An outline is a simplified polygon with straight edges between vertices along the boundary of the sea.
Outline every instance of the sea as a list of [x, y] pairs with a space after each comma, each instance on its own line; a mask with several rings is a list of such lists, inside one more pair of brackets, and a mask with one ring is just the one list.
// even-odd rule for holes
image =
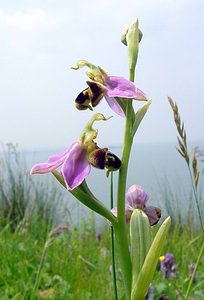
[[[179, 153], [176, 148], [178, 146], [176, 142], [157, 142], [153, 143], [144, 143], [134, 144], [132, 150], [129, 163], [127, 182], [127, 189], [134, 184], [140, 185], [151, 196], [148, 205], [152, 205], [161, 208], [163, 219], [171, 213], [179, 210], [185, 214], [190, 210], [195, 209], [191, 179], [189, 173], [188, 167], [184, 159]], [[71, 219], [74, 224], [78, 224], [83, 220], [90, 217], [90, 209], [86, 208], [55, 180], [52, 174], [44, 174], [42, 175], [31, 175], [38, 181], [46, 181], [62, 193], [63, 202], [61, 202], [59, 210], [62, 212], [69, 211], [66, 217]], [[96, 169], [92, 167], [91, 172], [87, 178], [87, 182], [93, 194], [108, 207], [110, 207], [110, 179], [106, 177], [106, 171]], [[64, 150], [64, 149], [43, 149], [39, 150], [30, 150], [22, 151], [21, 154], [25, 161], [28, 172], [34, 164], [46, 161], [48, 157]], [[199, 194], [199, 201], [204, 204], [203, 193], [203, 179], [202, 172], [204, 168], [203, 157], [198, 157], [198, 166], [200, 173], [200, 177], [198, 190]], [[198, 141], [191, 141], [188, 145], [189, 150], [192, 154], [193, 149], [198, 146], [202, 151], [204, 148], [204, 140]], [[121, 156], [122, 146], [110, 146], [108, 149], [119, 157]], [[96, 223], [100, 226], [106, 224], [106, 220], [102, 217], [95, 214]], [[114, 172], [114, 197], [116, 199], [118, 172]]]

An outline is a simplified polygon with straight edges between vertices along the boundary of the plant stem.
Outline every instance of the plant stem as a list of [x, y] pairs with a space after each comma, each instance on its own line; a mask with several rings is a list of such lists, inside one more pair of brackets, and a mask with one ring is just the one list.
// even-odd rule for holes
[[189, 296], [191, 288], [193, 283], [194, 277], [196, 273], [198, 266], [203, 254], [204, 248], [204, 241], [200, 251], [199, 255], [196, 262], [194, 270], [191, 276], [190, 282], [189, 282], [186, 294], [184, 299], [187, 300]]
[[[113, 280], [114, 292], [115, 300], [118, 300], [117, 285], [116, 280], [116, 276], [115, 259], [115, 255], [114, 238], [114, 231], [113, 226], [110, 227], [111, 233], [111, 242], [112, 258], [112, 268]], [[111, 172], [110, 185], [110, 209], [114, 208], [113, 207], [113, 172]]]
[[127, 104], [126, 119], [126, 123], [124, 137], [124, 143], [121, 161], [123, 162], [119, 171], [118, 184], [118, 189], [117, 210], [118, 222], [115, 227], [116, 241], [118, 249], [120, 264], [124, 283], [126, 299], [130, 300], [131, 290], [131, 282], [132, 278], [131, 263], [126, 227], [125, 212], [125, 197], [126, 187], [127, 173], [130, 154], [132, 145], [131, 130], [131, 125], [132, 102], [130, 99]]
[[[188, 165], [188, 169], [190, 174], [191, 182], [193, 189], [194, 196], [196, 204], [199, 217], [199, 219], [202, 231], [202, 237], [204, 237], [204, 230], [202, 218], [200, 209], [199, 205], [198, 198], [197, 190], [195, 182], [193, 178], [194, 178], [191, 171], [189, 164]], [[194, 270], [188, 285], [187, 291], [185, 297], [185, 299], [188, 299], [193, 282], [193, 280], [197, 270], [199, 264], [204, 250], [204, 241], [200, 251], [199, 255], [196, 262]]]
[[33, 300], [36, 295], [36, 292], [39, 286], [41, 274], [42, 269], [43, 265], [47, 250], [47, 241], [44, 247], [40, 262], [38, 269], [37, 275], [36, 276], [35, 283], [33, 288], [33, 292], [31, 298], [31, 300]]
[[200, 209], [198, 199], [197, 189], [195, 183], [195, 181], [194, 181], [192, 173], [189, 165], [188, 164], [188, 169], [190, 174], [191, 184], [192, 184], [193, 192], [195, 200], [198, 213], [200, 223], [202, 230], [203, 236], [204, 238], [204, 228], [202, 218]]

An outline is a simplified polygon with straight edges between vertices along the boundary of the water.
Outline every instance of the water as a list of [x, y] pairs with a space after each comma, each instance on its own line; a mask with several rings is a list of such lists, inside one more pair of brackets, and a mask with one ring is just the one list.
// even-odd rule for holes
[[[144, 144], [135, 144], [133, 147], [130, 159], [129, 169], [127, 181], [127, 188], [134, 184], [141, 185], [145, 191], [151, 195], [151, 200], [149, 201], [149, 205], [155, 205], [163, 209], [163, 216], [168, 213], [165, 209], [166, 202], [165, 198], [165, 194], [171, 192], [176, 196], [176, 203], [169, 203], [170, 206], [178, 210], [178, 206], [182, 209], [188, 210], [191, 204], [190, 197], [192, 190], [187, 166], [184, 160], [176, 149], [177, 143], [146, 143]], [[87, 179], [87, 182], [91, 190], [96, 197], [109, 207], [109, 179], [105, 178], [106, 171], [92, 168], [91, 172]], [[70, 211], [74, 222], [78, 222], [83, 214], [85, 217], [90, 211], [75, 199], [53, 178], [52, 174], [47, 175], [32, 175], [36, 177], [42, 176], [42, 180], [49, 178], [50, 184], [55, 185], [57, 189], [63, 190], [64, 196], [64, 204]], [[49, 150], [31, 151], [27, 151], [23, 153], [29, 170], [34, 163], [45, 162], [49, 156], [55, 154], [64, 150], [65, 149], [47, 149]], [[189, 144], [189, 148], [197, 146], [204, 150], [204, 141], [198, 141]], [[110, 147], [110, 151], [121, 157], [121, 147]], [[115, 194], [116, 196], [117, 178], [117, 171], [114, 174], [114, 186]], [[97, 222], [103, 222], [101, 217], [97, 218]]]

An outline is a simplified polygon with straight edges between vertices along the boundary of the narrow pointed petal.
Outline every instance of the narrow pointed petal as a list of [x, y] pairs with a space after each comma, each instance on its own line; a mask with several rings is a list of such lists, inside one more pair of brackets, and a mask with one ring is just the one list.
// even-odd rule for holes
[[147, 215], [149, 219], [150, 225], [152, 226], [158, 223], [159, 220], [161, 216], [161, 212], [160, 209], [157, 208], [152, 206], [149, 206], [145, 208], [144, 211]]
[[108, 75], [105, 79], [105, 85], [107, 89], [106, 93], [109, 97], [113, 97], [132, 98], [136, 98], [137, 96], [137, 90], [133, 82], [130, 81], [122, 77], [116, 76], [110, 76]]
[[113, 111], [122, 117], [125, 117], [124, 111], [123, 110], [119, 104], [114, 97], [110, 97], [106, 95], [105, 94], [105, 98], [108, 104]]
[[44, 174], [52, 171], [59, 167], [59, 166], [63, 164], [64, 160], [66, 159], [67, 153], [68, 153], [70, 148], [62, 152], [55, 155], [49, 157], [47, 162], [34, 165], [31, 170], [30, 173], [31, 174]]
[[90, 165], [87, 160], [86, 157], [86, 151], [81, 145], [81, 143], [75, 143], [74, 145], [68, 154], [65, 160], [61, 169], [61, 172], [64, 178], [67, 188], [71, 190], [75, 188], [83, 182], [83, 181], [90, 172]]
[[144, 92], [137, 88], [137, 94], [136, 98], [133, 99], [144, 101], [148, 101], [148, 97]]

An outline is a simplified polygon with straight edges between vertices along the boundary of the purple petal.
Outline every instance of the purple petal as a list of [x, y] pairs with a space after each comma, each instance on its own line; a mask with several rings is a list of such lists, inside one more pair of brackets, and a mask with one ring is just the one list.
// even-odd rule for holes
[[70, 150], [70, 149], [74, 144], [71, 147], [60, 153], [49, 157], [47, 162], [45, 163], [37, 164], [33, 166], [30, 172], [30, 174], [44, 174], [52, 171], [59, 167], [59, 166], [63, 164], [63, 163], [66, 158], [67, 154]]
[[148, 99], [147, 95], [142, 91], [141, 90], [137, 88], [137, 94], [136, 98], [133, 99], [144, 101], [144, 100], [147, 101]]
[[105, 98], [108, 104], [113, 111], [122, 117], [126, 117], [125, 116], [124, 112], [119, 104], [114, 97], [110, 97], [106, 95], [105, 94]]
[[136, 87], [133, 82], [130, 81], [122, 77], [116, 76], [110, 76], [108, 75], [104, 80], [105, 85], [107, 89], [106, 94], [110, 97], [118, 97], [129, 98], [133, 98], [137, 97], [137, 91]]
[[147, 215], [149, 219], [150, 225], [152, 226], [156, 224], [156, 222], [157, 224], [161, 216], [161, 211], [159, 209], [152, 206], [147, 206], [149, 207], [145, 207], [144, 211]]
[[68, 189], [72, 190], [82, 183], [83, 181], [89, 173], [91, 168], [86, 158], [86, 151], [79, 142], [72, 145], [74, 147], [70, 147], [70, 150], [65, 160], [61, 169], [61, 172], [65, 180]]
[[138, 207], [139, 208], [144, 208], [145, 205], [149, 198], [149, 194], [144, 191], [141, 187], [141, 186], [136, 185], [132, 185], [128, 190], [126, 194], [126, 197], [130, 205], [134, 208]]

